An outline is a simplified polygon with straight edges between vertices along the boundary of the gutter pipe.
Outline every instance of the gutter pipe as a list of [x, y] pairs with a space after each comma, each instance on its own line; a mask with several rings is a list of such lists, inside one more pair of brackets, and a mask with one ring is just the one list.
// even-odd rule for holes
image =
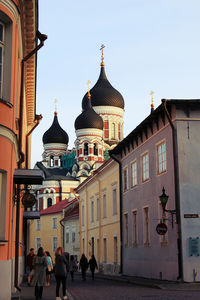
[[173, 150], [174, 173], [175, 187], [175, 207], [176, 213], [177, 233], [177, 240], [178, 260], [178, 271], [179, 273], [177, 279], [179, 279], [183, 282], [183, 266], [182, 249], [181, 244], [182, 246], [182, 236], [181, 227], [180, 206], [180, 194], [179, 187], [178, 158], [177, 136], [177, 131], [173, 123], [169, 113], [167, 109], [167, 101], [166, 99], [162, 99], [162, 103], [163, 109], [166, 115], [170, 125], [172, 129]]
[[[20, 99], [20, 113], [19, 134], [19, 150], [20, 158], [18, 162], [18, 169], [22, 169], [22, 164], [24, 161], [24, 154], [22, 151], [22, 147], [23, 127], [23, 121], [24, 101], [24, 95], [23, 97], [24, 91], [24, 63], [38, 51], [44, 45], [44, 41], [47, 39], [47, 35], [43, 34], [41, 34], [37, 29], [36, 36], [40, 41], [40, 44], [36, 47], [26, 56], [22, 59], [21, 64], [21, 78]], [[17, 290], [21, 291], [21, 290], [18, 284], [19, 263], [19, 233], [20, 213], [20, 184], [18, 184], [17, 186], [17, 190], [16, 211], [16, 225], [15, 246], [15, 272], [14, 285]]]
[[110, 154], [110, 155], [113, 159], [114, 160], [119, 164], [119, 180], [120, 196], [120, 273], [123, 274], [123, 243], [122, 236], [123, 232], [122, 221], [122, 215], [123, 217], [122, 211], [123, 207], [122, 202], [123, 197], [122, 186], [122, 166], [121, 162], [114, 154]]

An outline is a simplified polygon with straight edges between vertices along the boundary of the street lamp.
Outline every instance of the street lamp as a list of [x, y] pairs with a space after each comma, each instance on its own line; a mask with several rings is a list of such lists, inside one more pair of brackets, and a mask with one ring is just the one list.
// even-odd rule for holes
[[174, 222], [173, 219], [173, 215], [176, 214], [176, 210], [169, 210], [165, 209], [166, 205], [168, 201], [169, 196], [165, 194], [165, 190], [163, 186], [162, 193], [161, 197], [160, 195], [159, 197], [162, 205], [163, 211], [164, 214], [166, 212], [171, 214], [172, 220], [172, 229], [173, 227]]

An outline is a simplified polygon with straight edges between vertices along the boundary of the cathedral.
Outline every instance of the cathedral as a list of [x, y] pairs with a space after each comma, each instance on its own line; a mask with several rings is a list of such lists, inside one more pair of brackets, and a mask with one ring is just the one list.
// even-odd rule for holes
[[85, 94], [82, 100], [82, 112], [76, 119], [74, 125], [76, 134], [75, 147], [71, 150], [68, 149], [68, 144], [69, 138], [67, 133], [60, 125], [58, 119], [58, 115], [55, 107], [54, 117], [52, 125], [43, 135], [43, 143], [44, 151], [42, 155], [42, 161], [36, 163], [35, 168], [41, 169], [44, 173], [45, 179], [42, 186], [34, 187], [37, 191], [38, 205], [39, 210], [45, 209], [65, 199], [72, 199], [76, 196], [74, 190], [85, 178], [89, 176], [109, 158], [108, 151], [114, 148], [123, 138], [123, 128], [124, 100], [122, 96], [111, 84], [107, 78], [106, 74], [102, 47], [102, 52], [99, 77], [95, 85]]

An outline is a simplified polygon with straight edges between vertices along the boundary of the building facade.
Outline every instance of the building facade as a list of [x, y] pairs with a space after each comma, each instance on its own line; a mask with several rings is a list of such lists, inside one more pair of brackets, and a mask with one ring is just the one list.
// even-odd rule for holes
[[[121, 190], [122, 223], [123, 229], [123, 245], [122, 249], [123, 265], [123, 274], [169, 280], [181, 279], [188, 282], [200, 280], [198, 271], [200, 267], [199, 254], [199, 217], [200, 207], [198, 197], [200, 189], [199, 172], [199, 166], [200, 156], [199, 151], [200, 139], [198, 134], [200, 123], [200, 100], [163, 100], [161, 105], [155, 110], [120, 143], [109, 154], [119, 162], [122, 181]], [[160, 199], [164, 187], [168, 200], [165, 213], [163, 210]], [[158, 227], [167, 227], [166, 233], [160, 236], [157, 224], [166, 224]]]
[[98, 263], [100, 272], [107, 273], [119, 273], [120, 269], [120, 217], [119, 194], [119, 169], [118, 165], [114, 160], [110, 159], [95, 171], [92, 176], [88, 177], [85, 181], [80, 184], [76, 190], [79, 194], [79, 211], [80, 233], [80, 254], [84, 253], [88, 258], [94, 253]]

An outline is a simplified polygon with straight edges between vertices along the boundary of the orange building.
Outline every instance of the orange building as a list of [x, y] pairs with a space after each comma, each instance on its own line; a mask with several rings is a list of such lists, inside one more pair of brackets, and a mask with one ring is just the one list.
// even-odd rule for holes
[[38, 20], [38, 7], [37, 0], [1, 0], [0, 3], [0, 268], [1, 272], [0, 285], [0, 299], [11, 299], [13, 294], [18, 290], [20, 290], [19, 285], [24, 271], [23, 262], [23, 258], [25, 247], [23, 232], [23, 227], [26, 228], [26, 220], [23, 216], [23, 206], [21, 203], [21, 198], [24, 193], [24, 184], [40, 183], [42, 177], [39, 170], [28, 170], [30, 163], [30, 150], [31, 134], [34, 129], [39, 123], [41, 116], [37, 116], [35, 111], [36, 103], [35, 98], [36, 76], [36, 67], [37, 51], [43, 46], [46, 36], [39, 33], [37, 28]]

